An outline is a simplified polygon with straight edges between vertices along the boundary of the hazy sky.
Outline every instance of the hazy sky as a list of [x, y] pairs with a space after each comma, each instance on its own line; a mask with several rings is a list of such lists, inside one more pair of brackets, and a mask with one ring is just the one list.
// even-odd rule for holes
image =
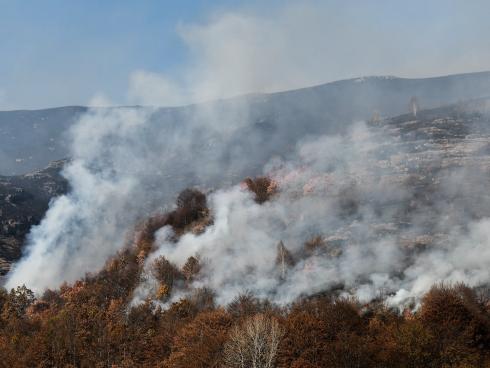
[[384, 0], [293, 1], [187, 0], [170, 1], [88, 0], [0, 0], [0, 109], [36, 108], [89, 103], [94, 101], [117, 104], [147, 103], [169, 105], [250, 92], [272, 91], [303, 86], [362, 75], [383, 74], [416, 77], [485, 70], [490, 70], [490, 1], [482, 0], [422, 0], [406, 1]]

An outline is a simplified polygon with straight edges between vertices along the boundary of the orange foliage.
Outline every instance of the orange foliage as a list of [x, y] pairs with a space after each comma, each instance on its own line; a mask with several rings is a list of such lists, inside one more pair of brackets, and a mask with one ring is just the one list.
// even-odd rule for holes
[[[199, 289], [189, 297], [173, 304], [165, 311], [146, 303], [130, 308], [128, 304], [136, 284], [129, 278], [124, 279], [130, 284], [119, 283], [116, 291], [111, 290], [101, 275], [94, 275], [58, 291], [48, 290], [43, 297], [34, 300], [29, 290], [22, 288], [10, 292], [0, 291], [0, 367], [54, 366], [63, 367], [219, 367], [229, 363], [229, 354], [224, 356], [224, 350], [233, 338], [242, 344], [239, 326], [243, 326], [261, 316], [278, 321], [281, 330], [276, 367], [486, 367], [490, 362], [490, 342], [489, 312], [485, 303], [472, 289], [459, 285], [452, 287], [441, 285], [434, 287], [423, 299], [419, 310], [409, 314], [392, 311], [379, 304], [360, 306], [355, 301], [319, 296], [301, 301], [286, 310], [279, 309], [266, 300], [260, 300], [249, 294], [243, 294], [231, 303], [226, 310], [215, 306], [212, 290]], [[110, 279], [124, 270], [132, 272], [120, 259], [102, 274]]]
[[227, 312], [221, 309], [202, 313], [196, 317], [194, 321], [185, 326], [175, 337], [171, 354], [164, 365], [169, 368], [185, 368], [216, 367], [221, 359], [223, 346], [227, 338], [227, 334], [232, 322], [231, 318]]

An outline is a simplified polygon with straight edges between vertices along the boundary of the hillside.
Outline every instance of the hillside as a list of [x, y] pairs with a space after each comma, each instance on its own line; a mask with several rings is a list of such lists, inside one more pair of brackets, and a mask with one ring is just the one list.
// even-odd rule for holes
[[68, 151], [67, 140], [65, 135], [70, 126], [77, 120], [80, 115], [88, 110], [84, 107], [63, 107], [41, 110], [4, 111], [0, 112], [0, 175], [19, 175], [38, 170], [47, 166], [49, 162], [66, 158]]
[[[417, 260], [431, 259], [432, 253], [451, 249], [450, 232], [458, 226], [469, 227], [471, 222], [488, 216], [488, 199], [484, 195], [489, 173], [489, 117], [486, 110], [488, 99], [424, 111], [372, 123], [357, 144], [365, 147], [362, 171], [356, 164], [359, 157], [349, 156], [355, 170], [327, 170], [315, 164], [271, 172], [271, 177], [247, 178], [238, 189], [206, 195], [195, 188], [181, 191], [171, 212], [155, 214], [136, 226], [125, 247], [107, 261], [101, 270], [37, 297], [25, 287], [0, 292], [0, 355], [12, 366], [81, 366], [193, 368], [212, 367], [309, 367], [486, 367], [490, 361], [490, 294], [486, 284], [472, 285], [435, 283], [408, 304], [391, 299], [397, 290], [390, 289]], [[293, 233], [284, 230], [298, 226], [315, 229], [317, 236], [295, 245], [291, 237], [272, 245], [262, 241], [259, 230], [272, 227], [272, 235], [281, 236]], [[366, 289], [370, 275], [374, 283], [378, 277], [391, 277], [394, 284], [386, 283], [366, 302]], [[292, 282], [295, 276], [302, 278], [302, 293], [286, 304], [276, 297], [298, 286]], [[231, 244], [222, 245], [214, 235], [226, 232], [222, 220], [231, 224]], [[470, 188], [444, 186], [462, 168], [466, 169], [457, 184], [471, 181]], [[327, 264], [337, 264], [339, 274], [344, 267], [351, 278], [338, 283]], [[303, 205], [315, 206], [317, 202], [331, 202], [327, 212], [307, 211]], [[487, 269], [488, 261], [485, 251], [471, 256], [481, 257], [482, 263], [472, 262]], [[417, 268], [414, 277], [430, 276], [430, 269]], [[461, 266], [455, 256], [464, 257], [456, 252], [450, 259], [456, 270]], [[222, 294], [230, 289], [237, 293], [225, 302]], [[320, 280], [321, 289], [310, 289], [308, 282]], [[272, 282], [276, 292], [260, 295]], [[227, 199], [225, 220], [219, 202]], [[340, 222], [315, 221], [326, 215]], [[269, 273], [260, 273], [262, 264], [270, 264]], [[400, 248], [401, 258], [392, 257], [394, 247]], [[443, 218], [442, 226], [425, 220]], [[211, 248], [197, 247], [208, 238]], [[337, 231], [336, 235], [327, 235], [330, 226]], [[241, 221], [234, 228], [236, 210]], [[247, 254], [252, 255], [253, 263], [247, 263]], [[247, 234], [252, 234], [253, 244], [247, 241]]]
[[[392, 77], [367, 77], [328, 83], [323, 85], [278, 93], [250, 95], [226, 100], [216, 103], [216, 109], [224, 111], [230, 110], [237, 106], [245, 107], [247, 113], [239, 117], [240, 125], [249, 126], [260, 125], [267, 137], [254, 137], [266, 140], [272, 138], [283, 144], [291, 143], [304, 134], [323, 134], [344, 131], [352, 122], [369, 119], [375, 114], [386, 117], [399, 115], [409, 110], [410, 99], [415, 96], [418, 100], [421, 108], [431, 108], [471, 99], [490, 96], [490, 71], [433, 78], [411, 79]], [[26, 173], [46, 166], [50, 161], [62, 159], [70, 155], [68, 130], [87, 109], [86, 107], [62, 107], [43, 110], [21, 111], [0, 111], [0, 175], [12, 175]], [[171, 129], [176, 125], [186, 125], [189, 115], [198, 107], [190, 105], [185, 107], [163, 108], [153, 116], [161, 129]]]
[[[360, 236], [375, 239], [390, 233], [409, 247], [421, 247], [446, 241], [449, 230], [488, 216], [488, 196], [485, 190], [488, 173], [489, 136], [488, 99], [479, 100], [419, 111], [416, 117], [411, 114], [369, 122], [371, 140], [376, 146], [367, 162], [363, 162], [354, 174], [340, 178], [322, 173], [303, 173], [303, 185], [321, 188], [327, 182], [331, 188], [319, 195], [345, 196], [339, 207], [352, 207], [350, 216], [345, 217], [340, 209], [338, 214], [343, 220], [317, 226], [326, 238], [337, 244], [359, 241]], [[169, 160], [167, 168], [162, 174], [157, 174], [142, 188], [152, 199], [148, 201], [146, 213], [151, 213], [161, 208], [165, 208], [179, 190], [188, 186], [198, 185], [203, 188], [215, 189], [238, 183], [243, 177], [261, 175], [262, 167], [273, 154], [289, 157], [294, 156], [295, 145], [292, 134], [281, 135], [279, 128], [264, 128], [264, 122], [239, 129], [229, 141], [208, 146], [206, 139], [202, 145], [194, 145], [176, 160]], [[50, 198], [65, 191], [67, 184], [57, 175], [56, 165], [36, 173], [13, 177], [3, 177], [0, 190], [4, 192], [2, 200], [2, 240], [1, 247], [4, 271], [21, 255], [21, 245], [30, 227], [39, 222], [46, 210]], [[199, 155], [205, 160], [214, 156], [213, 149], [221, 144], [225, 147], [221, 162], [226, 162], [227, 150], [237, 151], [241, 147], [255, 147], [258, 135], [263, 143], [261, 149], [247, 152], [247, 162], [241, 166], [233, 166], [233, 171], [223, 169], [211, 173], [205, 181], [194, 174], [192, 165], [181, 165], [182, 162], [192, 162], [192, 156]], [[351, 230], [364, 217], [363, 208], [378, 214], [368, 217], [368, 231], [357, 233]], [[371, 188], [373, 182], [389, 183], [389, 192], [380, 196], [376, 187]], [[150, 127], [146, 141], [151, 146], [159, 140], [159, 135], [152, 134]], [[158, 114], [152, 116], [151, 127], [159, 126]], [[438, 224], [444, 215], [451, 226]], [[465, 179], [466, 186], [459, 188], [461, 177]], [[303, 126], [301, 136], [309, 132], [308, 127]], [[11, 203], [11, 198], [21, 198], [18, 203]], [[216, 168], [227, 168], [223, 163]]]
[[[355, 173], [356, 208], [361, 211], [363, 206], [368, 206], [381, 216], [376, 216], [369, 234], [381, 233], [382, 237], [389, 233], [396, 237], [401, 244], [410, 248], [439, 247], [449, 240], [456, 229], [467, 229], [470, 223], [490, 216], [490, 197], [487, 192], [487, 184], [490, 177], [490, 99], [481, 99], [432, 109], [418, 111], [416, 117], [412, 114], [406, 114], [380, 121], [370, 121], [369, 126], [380, 138], [372, 152], [373, 160], [368, 160], [368, 165]], [[389, 199], [390, 194], [386, 192], [384, 198], [379, 197], [380, 193], [367, 188], [362, 188], [363, 183], [369, 183], [374, 175], [381, 182], [390, 184], [383, 187], [383, 191], [390, 187], [398, 189], [401, 194]], [[352, 236], [352, 223], [347, 223], [347, 227], [335, 229], [335, 237], [347, 242]]]
[[37, 225], [44, 216], [49, 204], [50, 200], [56, 196], [66, 192], [67, 188], [67, 183], [59, 174], [63, 164], [63, 161], [53, 162], [44, 169], [33, 172], [28, 174], [16, 176], [0, 176], [0, 275], [4, 275], [8, 272], [11, 263], [15, 261], [21, 256], [23, 244], [26, 236], [33, 225]]
[[490, 368], [490, 44], [490, 1], [244, 1], [0, 1], [0, 141], [0, 368]]
[[[490, 201], [486, 188], [490, 174], [490, 99], [480, 99], [356, 125], [344, 135], [314, 137], [286, 153], [290, 159], [271, 166], [267, 177], [248, 178], [230, 188], [225, 184], [204, 194], [196, 188], [181, 191], [172, 210], [155, 213], [131, 228], [125, 245], [96, 272], [36, 296], [26, 287], [0, 291], [0, 352], [9, 366], [42, 366], [183, 367], [249, 367], [255, 359], [279, 367], [406, 367], [487, 366], [490, 358], [490, 296], [485, 282], [488, 269], [487, 233]], [[11, 216], [25, 216], [22, 211], [44, 211], [48, 198], [67, 189], [58, 176], [59, 163], [35, 174], [2, 179], [5, 208]], [[27, 194], [31, 192], [30, 207], [19, 207]], [[260, 349], [252, 341], [262, 341]], [[59, 255], [47, 252], [53, 260]]]

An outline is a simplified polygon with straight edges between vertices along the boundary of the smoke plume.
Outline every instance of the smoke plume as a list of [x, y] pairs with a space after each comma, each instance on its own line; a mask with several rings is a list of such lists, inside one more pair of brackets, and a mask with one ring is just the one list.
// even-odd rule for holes
[[[274, 22], [248, 15], [226, 14], [206, 25], [184, 27], [180, 32], [200, 60], [177, 80], [141, 70], [132, 76], [128, 98], [133, 103], [155, 106], [199, 101], [203, 103], [177, 108], [91, 108], [69, 132], [72, 158], [62, 173], [70, 183], [70, 192], [54, 200], [43, 221], [30, 232], [25, 256], [14, 267], [7, 284], [9, 288], [23, 283], [37, 291], [75, 281], [86, 273], [98, 271], [107, 259], [128, 243], [128, 237], [136, 224], [150, 214], [169, 210], [178, 192], [187, 187], [196, 186], [209, 193], [208, 200], [213, 221], [201, 234], [184, 234], [175, 242], [170, 229], [166, 227], [157, 233], [157, 250], [147, 259], [146, 274], [135, 294], [135, 303], [153, 295], [157, 286], [149, 269], [151, 262], [160, 255], [182, 267], [190, 256], [200, 256], [203, 266], [192, 287], [212, 287], [219, 303], [226, 303], [245, 290], [282, 304], [301, 296], [334, 289], [366, 301], [383, 298], [396, 305], [413, 303], [437, 281], [461, 281], [473, 286], [489, 282], [488, 219], [467, 208], [466, 198], [483, 193], [486, 174], [471, 166], [413, 178], [409, 170], [426, 165], [445, 167], [448, 158], [439, 146], [414, 156], [401, 136], [390, 131], [391, 127], [380, 127], [362, 123], [350, 125], [351, 121], [337, 121], [343, 132], [324, 134], [330, 121], [315, 117], [315, 130], [307, 123], [312, 111], [294, 112], [295, 124], [275, 126], [257, 112], [267, 101], [267, 95], [254, 95], [226, 100], [213, 100], [252, 91], [270, 91], [315, 81], [306, 71], [318, 71], [329, 54], [320, 50], [322, 58], [310, 58], [313, 67], [291, 56], [292, 46], [303, 45], [299, 52], [314, 54], [307, 46], [308, 33], [316, 35], [316, 42], [323, 36], [314, 7], [287, 7]], [[279, 192], [270, 200], [260, 205], [239, 183], [244, 177], [267, 174], [278, 184]], [[411, 180], [421, 183], [427, 178], [440, 182], [433, 203], [426, 203]], [[282, 243], [293, 258], [285, 271], [276, 265], [278, 245]], [[457, 207], [445, 202], [447, 198], [462, 198], [462, 206]], [[275, 116], [277, 120], [291, 122], [291, 116]], [[474, 185], [461, 186], [471, 177]], [[174, 300], [186, 292], [176, 290]], [[461, 150], [474, 149], [463, 142]], [[489, 204], [485, 196], [480, 205]]]
[[[219, 190], [211, 194], [209, 199], [214, 221], [202, 234], [185, 234], [175, 244], [171, 228], [164, 227], [157, 238], [158, 249], [147, 261], [147, 276], [135, 295], [135, 304], [154, 295], [159, 283], [151, 277], [150, 270], [153, 260], [162, 255], [181, 268], [190, 256], [203, 260], [203, 266], [192, 286], [196, 288], [211, 287], [217, 294], [218, 303], [226, 304], [245, 290], [280, 304], [288, 303], [299, 297], [337, 288], [340, 294], [357, 296], [362, 303], [382, 298], [395, 305], [413, 305], [433, 285], [440, 282], [464, 282], [471, 286], [477, 286], [489, 281], [488, 263], [489, 259], [487, 219], [472, 222], [463, 212], [456, 215], [459, 226], [440, 215], [454, 212], [450, 204], [439, 202], [438, 214], [408, 209], [416, 194], [414, 188], [404, 186], [396, 165], [388, 164], [383, 158], [384, 151], [400, 143], [383, 131], [357, 123], [346, 136], [323, 136], [299, 142], [294, 156], [287, 161], [273, 160], [266, 167], [266, 171], [279, 185], [280, 193], [270, 201], [260, 205], [255, 202], [252, 193], [240, 186]], [[441, 177], [446, 187], [440, 190], [447, 193], [460, 187], [458, 196], [463, 197], [476, 188], [475, 182], [485, 178], [473, 172], [474, 184], [461, 189], [462, 180], [468, 177], [455, 172], [452, 178]], [[296, 262], [287, 268], [286, 276], [275, 262], [279, 243], [283, 243]], [[430, 225], [445, 236], [439, 241], [426, 226]], [[409, 154], [397, 146], [396, 153], [402, 157]], [[183, 295], [176, 292], [173, 301]]]

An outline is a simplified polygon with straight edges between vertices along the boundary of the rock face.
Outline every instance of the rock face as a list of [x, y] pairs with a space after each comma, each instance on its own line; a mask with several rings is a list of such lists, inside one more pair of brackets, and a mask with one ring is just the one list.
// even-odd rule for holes
[[19, 258], [22, 252], [22, 246], [31, 226], [38, 224], [44, 215], [52, 198], [66, 192], [67, 188], [67, 183], [60, 175], [60, 171], [65, 161], [54, 161], [49, 166], [42, 170], [23, 175], [10, 177], [0, 176], [0, 276], [8, 272], [11, 263]]

